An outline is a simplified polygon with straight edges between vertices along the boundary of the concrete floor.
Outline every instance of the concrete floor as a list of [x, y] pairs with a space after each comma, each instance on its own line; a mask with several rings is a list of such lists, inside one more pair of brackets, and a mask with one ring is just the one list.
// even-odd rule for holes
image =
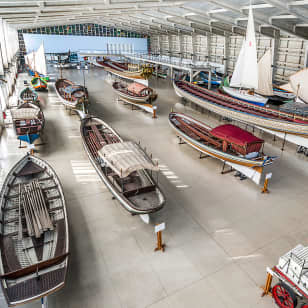
[[[178, 141], [167, 120], [171, 108], [183, 111], [213, 124], [219, 123], [212, 115], [202, 114], [180, 103], [180, 99], [176, 97], [169, 81], [153, 79], [150, 84], [158, 91], [158, 119], [152, 119], [150, 115], [139, 111], [133, 111], [128, 107], [116, 102], [110, 85], [104, 82], [105, 73], [98, 68], [93, 68], [86, 73], [86, 82], [90, 96], [92, 113], [100, 117], [115, 128], [123, 138], [141, 142], [159, 161], [161, 166], [160, 183], [167, 199], [166, 207], [152, 217], [152, 224], [146, 226], [139, 218], [129, 215], [117, 202], [98, 178], [83, 149], [79, 131], [80, 121], [76, 115], [70, 115], [58, 101], [52, 85], [49, 86], [49, 92], [40, 94], [46, 120], [44, 139], [47, 144], [38, 148], [37, 155], [48, 161], [54, 168], [62, 182], [66, 198], [70, 227], [70, 265], [65, 288], [49, 297], [49, 307], [74, 308], [95, 307], [118, 308], [182, 308], [193, 307], [263, 308], [276, 306], [271, 298], [261, 298], [261, 287], [266, 281], [266, 266], [275, 266], [279, 257], [298, 243], [307, 244], [308, 225], [306, 221], [308, 188], [308, 158], [295, 153], [295, 147], [288, 145], [283, 153], [280, 151], [281, 141], [273, 142], [271, 136], [260, 134], [268, 142], [264, 149], [268, 154], [282, 156], [272, 168], [273, 177], [270, 183], [270, 195], [260, 194], [261, 189], [249, 180], [241, 181], [230, 174], [220, 175], [222, 163], [211, 158], [199, 160], [197, 152], [186, 145], [178, 145]], [[12, 165], [25, 153], [26, 149], [19, 149], [11, 127], [3, 131], [1, 142], [1, 182]], [[166, 229], [163, 234], [163, 239], [167, 246], [165, 253], [153, 252], [155, 245], [154, 223], [166, 222]], [[77, 82], [83, 82], [82, 73], [76, 70], [62, 72], [65, 76]], [[18, 89], [22, 87], [23, 76], [18, 79]], [[36, 302], [25, 307], [39, 307], [40, 303]], [[2, 298], [0, 307], [6, 307]]]

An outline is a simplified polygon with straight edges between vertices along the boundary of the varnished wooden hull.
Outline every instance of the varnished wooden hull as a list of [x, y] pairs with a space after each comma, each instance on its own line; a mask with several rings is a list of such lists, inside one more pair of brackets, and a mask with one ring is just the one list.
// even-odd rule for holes
[[[0, 239], [1, 251], [0, 269], [1, 275], [1, 282], [4, 295], [9, 306], [21, 305], [41, 298], [53, 293], [62, 288], [65, 284], [69, 255], [69, 241], [67, 216], [63, 191], [59, 180], [54, 170], [44, 161], [32, 155], [26, 155], [19, 161], [13, 167], [6, 178], [1, 191], [2, 225], [2, 235]], [[35, 179], [38, 180], [44, 191], [44, 197], [48, 205], [49, 212], [54, 214], [52, 221], [54, 225], [55, 231], [49, 231], [44, 234], [43, 240], [36, 241], [28, 235], [25, 223], [22, 223], [22, 231], [23, 235], [21, 241], [19, 238], [19, 229], [18, 224], [14, 222], [17, 218], [18, 211], [14, 210], [16, 195], [18, 192], [18, 183], [27, 184]], [[24, 245], [33, 242], [33, 247], [29, 246], [26, 250], [20, 250], [20, 245]], [[26, 174], [33, 174], [30, 177]]]

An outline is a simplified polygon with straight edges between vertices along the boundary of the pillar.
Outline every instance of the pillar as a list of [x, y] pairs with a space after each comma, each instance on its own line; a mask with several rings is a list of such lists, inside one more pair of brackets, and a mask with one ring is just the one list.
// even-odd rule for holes
[[230, 36], [225, 36], [224, 39], [224, 73], [227, 74], [228, 74], [229, 64], [230, 50], [229, 46], [230, 48]]
[[272, 56], [273, 74], [272, 73], [273, 83], [274, 81], [276, 76], [277, 68], [278, 52], [280, 36], [280, 32], [279, 30], [275, 30], [274, 33], [274, 37], [272, 40]]

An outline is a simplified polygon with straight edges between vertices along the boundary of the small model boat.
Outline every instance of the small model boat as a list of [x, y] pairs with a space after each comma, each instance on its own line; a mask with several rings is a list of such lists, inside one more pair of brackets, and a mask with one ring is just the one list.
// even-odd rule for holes
[[45, 79], [39, 76], [34, 77], [31, 81], [31, 84], [33, 88], [37, 91], [46, 91], [48, 88], [47, 81], [45, 81]]
[[55, 82], [55, 86], [56, 92], [59, 98], [64, 105], [70, 108], [75, 108], [80, 104], [85, 104], [88, 100], [88, 93], [87, 89], [83, 86], [82, 85], [78, 85], [69, 80], [65, 79], [59, 79]]
[[263, 154], [263, 147], [264, 141], [250, 133], [236, 126], [229, 124], [219, 126], [213, 129], [209, 126], [186, 115], [180, 113], [172, 112], [169, 115], [169, 122], [172, 128], [177, 132], [178, 136], [188, 144], [202, 153], [221, 160], [240, 172], [247, 177], [252, 179], [255, 183], [259, 184], [261, 179], [262, 174], [265, 167], [273, 163], [275, 159], [274, 157], [270, 157]]
[[1, 282], [4, 296], [9, 306], [21, 305], [31, 301], [39, 299], [57, 291], [64, 286], [68, 266], [69, 244], [67, 216], [63, 191], [59, 180], [54, 170], [44, 161], [34, 156], [28, 154], [15, 164], [5, 179], [1, 192], [1, 235], [0, 239], [1, 255], [0, 264]]
[[28, 87], [25, 87], [20, 93], [20, 101], [23, 103], [28, 102], [32, 103], [36, 103], [38, 99], [38, 94], [32, 88]]
[[148, 155], [136, 144], [132, 142], [124, 142], [120, 136], [107, 124], [100, 119], [95, 117], [87, 117], [81, 121], [81, 133], [84, 147], [93, 166], [104, 183], [125, 209], [131, 213], [141, 215], [153, 213], [161, 209], [165, 202], [165, 198], [152, 177], [152, 172], [159, 170], [157, 164], [154, 164]]
[[12, 109], [11, 111], [13, 122], [14, 127], [17, 137], [20, 141], [24, 141], [30, 144], [34, 143], [35, 140], [39, 138], [43, 130], [45, 122], [44, 115], [40, 108], [38, 106], [31, 103], [23, 103], [16, 109]]
[[157, 98], [157, 94], [150, 88], [142, 84], [138, 83], [132, 83], [128, 84], [124, 82], [119, 82], [117, 81], [112, 84], [113, 90], [122, 98], [138, 103], [151, 103]]

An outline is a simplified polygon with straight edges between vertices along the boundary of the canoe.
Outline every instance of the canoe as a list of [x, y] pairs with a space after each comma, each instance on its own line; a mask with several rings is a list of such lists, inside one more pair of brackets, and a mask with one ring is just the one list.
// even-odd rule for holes
[[1, 231], [0, 244], [1, 250], [0, 264], [1, 282], [4, 296], [9, 306], [21, 305], [31, 301], [36, 300], [55, 292], [64, 286], [68, 265], [69, 243], [67, 215], [64, 196], [61, 184], [54, 170], [43, 160], [28, 154], [15, 164], [5, 179], [1, 192]]
[[21, 91], [19, 96], [20, 100], [22, 103], [26, 102], [37, 103], [38, 98], [38, 94], [32, 88], [28, 87], [26, 87]]
[[308, 117], [306, 117], [295, 114], [284, 112], [274, 109], [255, 105], [238, 100], [211, 90], [206, 89], [184, 81], [178, 81], [173, 83], [176, 94], [200, 106], [221, 116], [257, 127], [278, 137], [304, 147], [308, 148]]
[[44, 128], [45, 122], [44, 114], [40, 108], [36, 105], [32, 103], [23, 103], [16, 109], [12, 109], [11, 111], [14, 129], [18, 139], [21, 141], [24, 141], [30, 144], [34, 143], [35, 140], [39, 138]]
[[157, 98], [157, 94], [155, 93], [154, 93], [153, 89], [139, 83], [128, 83], [116, 81], [112, 84], [113, 89], [118, 96], [136, 103], [151, 103]]
[[88, 93], [87, 89], [83, 86], [82, 85], [78, 85], [67, 79], [59, 79], [55, 82], [55, 86], [56, 92], [59, 98], [64, 105], [70, 108], [76, 108], [78, 104], [82, 104], [87, 102], [88, 100]]
[[169, 115], [169, 123], [176, 132], [180, 139], [200, 152], [223, 161], [249, 178], [253, 180], [256, 184], [260, 183], [265, 167], [273, 163], [276, 157], [266, 156], [263, 152], [264, 141], [250, 133], [236, 126], [229, 124], [223, 125], [213, 128], [208, 125], [182, 113], [172, 112]]
[[161, 209], [165, 202], [165, 198], [152, 176], [153, 171], [158, 171], [158, 167], [140, 147], [140, 146], [132, 142], [124, 142], [114, 129], [97, 117], [88, 117], [82, 120], [80, 129], [84, 148], [93, 166], [104, 183], [113, 195], [127, 211], [135, 215], [141, 215], [153, 213]]
[[47, 80], [46, 82], [43, 78], [39, 77], [35, 77], [31, 80], [31, 84], [33, 88], [37, 91], [42, 91], [47, 90]]

